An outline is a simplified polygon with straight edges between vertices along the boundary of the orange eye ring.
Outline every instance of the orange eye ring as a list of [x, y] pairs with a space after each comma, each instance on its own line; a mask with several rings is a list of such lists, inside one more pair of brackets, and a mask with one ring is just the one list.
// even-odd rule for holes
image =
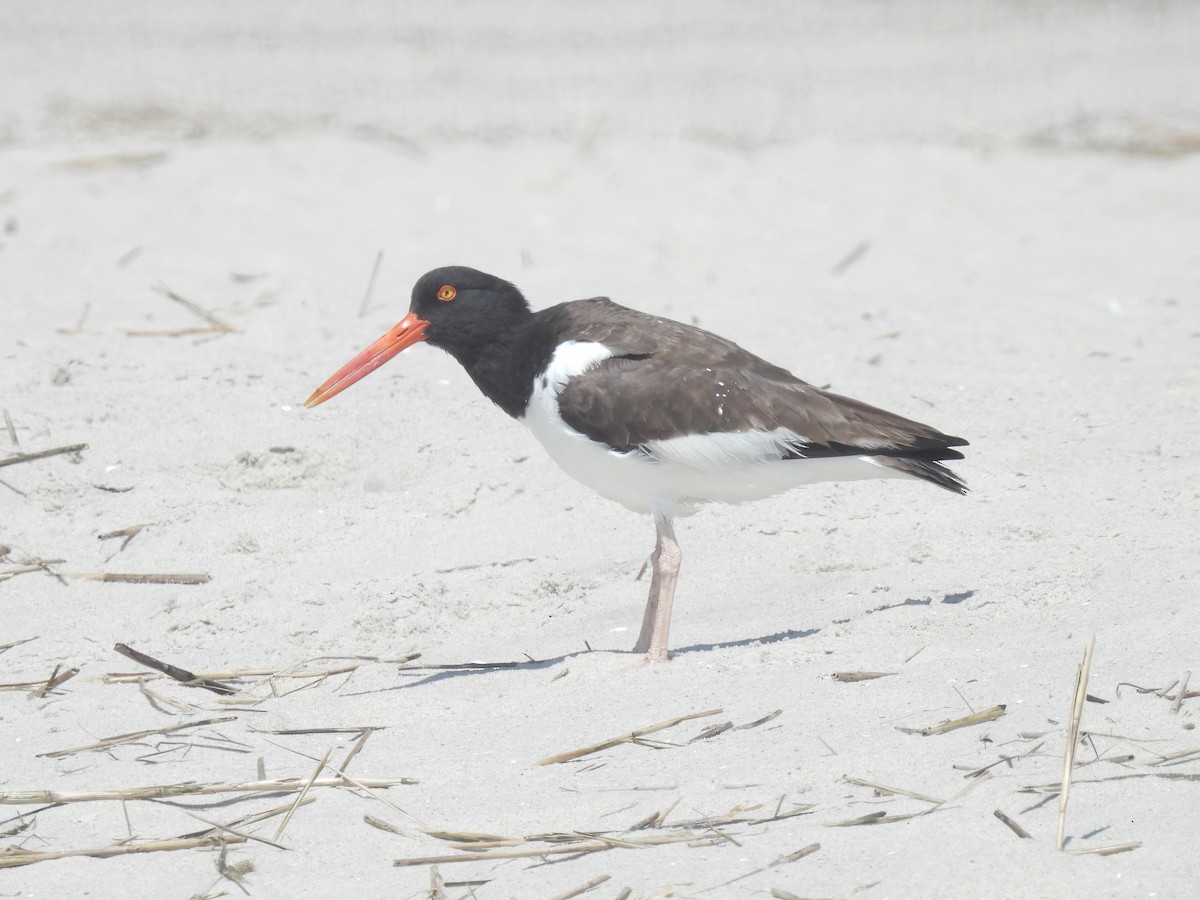
[[439, 300], [446, 302], [453, 300], [456, 296], [457, 292], [455, 287], [451, 285], [444, 285], [437, 291], [437, 296]]

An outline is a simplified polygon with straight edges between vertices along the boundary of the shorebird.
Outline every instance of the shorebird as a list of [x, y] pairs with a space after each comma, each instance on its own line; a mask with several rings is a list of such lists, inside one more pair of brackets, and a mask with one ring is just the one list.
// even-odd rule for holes
[[560, 468], [605, 497], [654, 518], [657, 534], [649, 596], [635, 649], [652, 662], [666, 662], [673, 599], [682, 556], [674, 534], [673, 519], [709, 502], [739, 503], [762, 498], [813, 482], [884, 478], [919, 479], [962, 495], [966, 484], [940, 462], [964, 458], [956, 448], [969, 442], [912, 420], [814, 386], [717, 335], [692, 326], [621, 306], [603, 297], [566, 302], [535, 312], [514, 284], [472, 268], [453, 266], [429, 271], [414, 284], [409, 312], [397, 325], [343, 366], [308, 398], [304, 406], [312, 408], [349, 387], [410, 346], [424, 341], [453, 355], [488, 399], [531, 430]]

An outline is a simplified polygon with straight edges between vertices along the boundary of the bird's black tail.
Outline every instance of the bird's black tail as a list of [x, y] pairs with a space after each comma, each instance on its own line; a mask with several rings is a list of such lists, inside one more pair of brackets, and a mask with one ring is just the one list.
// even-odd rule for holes
[[969, 491], [965, 482], [951, 470], [936, 460], [943, 459], [963, 459], [963, 454], [949, 449], [940, 451], [941, 455], [931, 457], [923, 455], [907, 456], [892, 455], [872, 457], [880, 464], [930, 482], [938, 486], [959, 494], [965, 494]]

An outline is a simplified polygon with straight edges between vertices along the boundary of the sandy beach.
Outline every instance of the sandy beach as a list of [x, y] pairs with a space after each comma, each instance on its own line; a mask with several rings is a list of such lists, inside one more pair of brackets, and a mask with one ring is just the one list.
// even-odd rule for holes
[[[0, 896], [14, 897], [684, 898], [1175, 898], [1197, 893], [1195, 805], [1200, 801], [1200, 461], [1200, 10], [1188, 4], [849, 4], [504, 6], [359, 4], [339, 16], [317, 4], [19, 4], [0, 11], [0, 804]], [[668, 664], [643, 667], [634, 653], [654, 525], [574, 483], [440, 351], [420, 346], [319, 409], [301, 405], [318, 383], [405, 315], [415, 279], [442, 264], [469, 264], [516, 282], [536, 308], [594, 295], [710, 329], [813, 382], [968, 438], [965, 497], [900, 480], [819, 485], [748, 506], [710, 508], [677, 524], [684, 557]], [[1078, 669], [1095, 639], [1078, 734], [1070, 727]], [[1066, 747], [1076, 747], [1061, 851], [1056, 844]]]

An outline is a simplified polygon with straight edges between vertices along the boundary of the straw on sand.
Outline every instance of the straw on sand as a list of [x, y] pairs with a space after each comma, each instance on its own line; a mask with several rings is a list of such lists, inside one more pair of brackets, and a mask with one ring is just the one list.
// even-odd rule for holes
[[214, 848], [229, 844], [246, 843], [247, 837], [232, 836], [179, 839], [152, 840], [139, 843], [120, 843], [100, 848], [58, 851], [27, 851], [20, 848], [8, 848], [0, 851], [0, 869], [22, 866], [44, 861], [76, 857], [107, 858], [124, 855], [203, 848]]
[[412, 778], [354, 778], [339, 776], [316, 779], [312, 782], [294, 777], [238, 783], [205, 783], [187, 782], [175, 784], [81, 792], [64, 792], [45, 790], [0, 793], [0, 805], [49, 804], [119, 800], [158, 800], [190, 795], [204, 795], [228, 793], [291, 793], [310, 788], [327, 787], [373, 789], [386, 788], [396, 785], [410, 785], [418, 783]]
[[1056, 848], [1061, 851], [1064, 847], [1066, 813], [1076, 752], [1079, 741], [1080, 728], [1095, 643], [1094, 634], [1087, 644], [1083, 659], [1078, 669], [1069, 725], [1067, 730], [1064, 753], [1064, 761], [1060, 795], [1056, 837]]
[[685, 721], [720, 714], [723, 710], [719, 708], [680, 716], [647, 727], [641, 728], [601, 742], [539, 760], [536, 765], [541, 766], [565, 762], [608, 749], [624, 743], [637, 742], [639, 738], [671, 727]]

